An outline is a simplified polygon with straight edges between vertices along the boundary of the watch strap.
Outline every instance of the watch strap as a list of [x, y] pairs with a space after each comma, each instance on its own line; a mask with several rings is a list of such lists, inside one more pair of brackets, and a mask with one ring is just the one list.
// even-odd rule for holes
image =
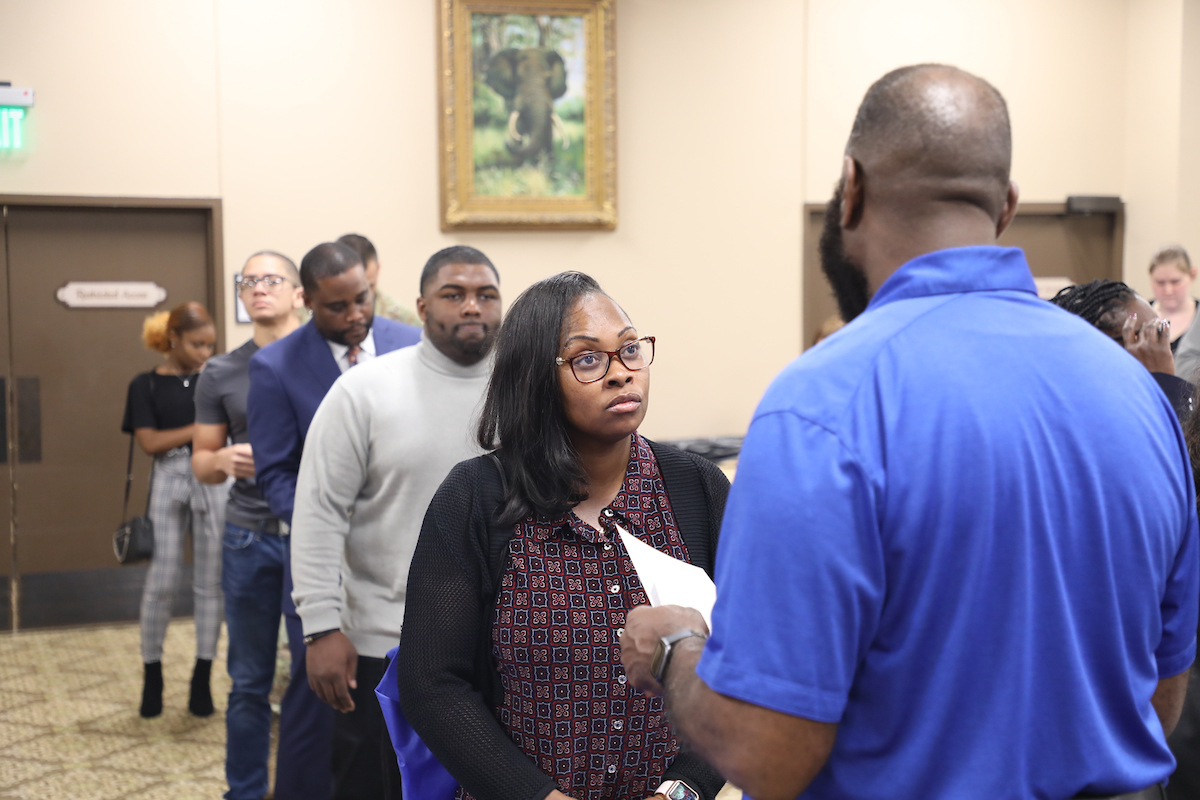
[[651, 673], [653, 678], [661, 684], [664, 680], [675, 645], [680, 641], [688, 638], [697, 637], [703, 639], [708, 639], [706, 634], [690, 629], [685, 629], [661, 638], [657, 646], [651, 662]]
[[341, 630], [336, 628], [318, 632], [304, 636], [304, 640], [305, 645], [309, 645], [326, 636]]

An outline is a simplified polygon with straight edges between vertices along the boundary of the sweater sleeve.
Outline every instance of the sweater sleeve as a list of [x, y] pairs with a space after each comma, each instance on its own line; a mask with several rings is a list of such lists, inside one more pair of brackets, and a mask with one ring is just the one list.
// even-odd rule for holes
[[291, 563], [294, 589], [292, 595], [306, 635], [341, 627], [342, 594], [340, 580], [340, 569], [355, 502], [367, 479], [369, 427], [350, 393], [338, 381], [325, 397], [314, 416], [306, 439], [297, 479], [291, 531]]
[[488, 581], [486, 520], [478, 494], [481, 464], [477, 459], [456, 465], [439, 488], [426, 512], [409, 575], [402, 639], [398, 654], [398, 686], [402, 709], [411, 726], [452, 776], [477, 800], [543, 800], [557, 785], [512, 742], [482, 698], [481, 687], [474, 685], [478, 652], [485, 626], [490, 629], [479, 591]]

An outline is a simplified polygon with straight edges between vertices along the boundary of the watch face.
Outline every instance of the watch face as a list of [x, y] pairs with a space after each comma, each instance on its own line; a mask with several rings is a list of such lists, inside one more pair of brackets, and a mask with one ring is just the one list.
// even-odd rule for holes
[[698, 800], [698, 795], [690, 790], [688, 786], [680, 781], [677, 781], [669, 792], [667, 796], [670, 800]]
[[668, 648], [660, 638], [653, 654], [651, 664], [651, 675], [657, 680], [661, 681], [664, 662], [668, 651]]

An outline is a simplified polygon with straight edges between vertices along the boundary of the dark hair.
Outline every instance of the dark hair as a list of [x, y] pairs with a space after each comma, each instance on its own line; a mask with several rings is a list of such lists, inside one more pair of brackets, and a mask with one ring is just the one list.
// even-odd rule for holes
[[364, 236], [354, 233], [348, 233], [338, 238], [336, 242], [344, 245], [355, 251], [361, 259], [364, 266], [371, 260], [379, 260], [376, 249], [372, 242]]
[[1125, 283], [1103, 279], [1099, 279], [1086, 283], [1067, 287], [1059, 291], [1050, 302], [1068, 311], [1081, 317], [1090, 324], [1112, 337], [1120, 337], [1124, 318], [1124, 309], [1126, 304], [1136, 296], [1133, 290]]
[[272, 257], [282, 262], [286, 276], [294, 285], [300, 285], [300, 276], [296, 264], [287, 256], [274, 250], [264, 249], [254, 253], [245, 260], [247, 264], [255, 258], [265, 256]]
[[586, 498], [586, 476], [569, 436], [559, 385], [560, 371], [555, 363], [568, 314], [580, 297], [603, 293], [597, 281], [581, 272], [564, 272], [531, 285], [509, 308], [495, 344], [495, 359], [478, 430], [478, 440], [483, 449], [497, 451], [506, 470], [507, 492], [498, 518], [504, 525], [534, 514], [553, 520]]
[[473, 247], [458, 245], [441, 249], [431, 256], [427, 261], [421, 273], [419, 287], [420, 294], [424, 294], [426, 286], [435, 279], [442, 266], [453, 263], [460, 264], [473, 264], [484, 265], [490, 268], [499, 283], [498, 271], [485, 254]]
[[327, 242], [318, 245], [310, 250], [303, 258], [300, 267], [300, 278], [302, 286], [310, 296], [317, 291], [318, 281], [339, 275], [357, 266], [363, 266], [362, 260], [354, 250], [344, 244], [333, 242]]

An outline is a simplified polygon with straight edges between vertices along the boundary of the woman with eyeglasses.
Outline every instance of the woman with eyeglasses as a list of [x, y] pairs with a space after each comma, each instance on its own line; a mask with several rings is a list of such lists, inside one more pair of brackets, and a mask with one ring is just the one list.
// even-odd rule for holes
[[718, 468], [701, 458], [646, 439], [637, 432], [647, 410], [656, 339], [639, 333], [620, 306], [587, 275], [569, 271], [534, 284], [512, 305], [497, 339], [495, 364], [477, 434], [486, 455], [459, 464], [444, 481], [428, 509], [410, 570], [402, 642], [397, 658], [401, 704], [408, 722], [460, 786], [456, 797], [483, 800], [638, 800], [657, 795], [712, 800], [724, 783], [718, 774], [676, 738], [660, 699], [648, 697], [628, 684], [620, 663], [619, 642], [628, 609], [648, 601], [621, 533], [711, 573], [728, 482]]

